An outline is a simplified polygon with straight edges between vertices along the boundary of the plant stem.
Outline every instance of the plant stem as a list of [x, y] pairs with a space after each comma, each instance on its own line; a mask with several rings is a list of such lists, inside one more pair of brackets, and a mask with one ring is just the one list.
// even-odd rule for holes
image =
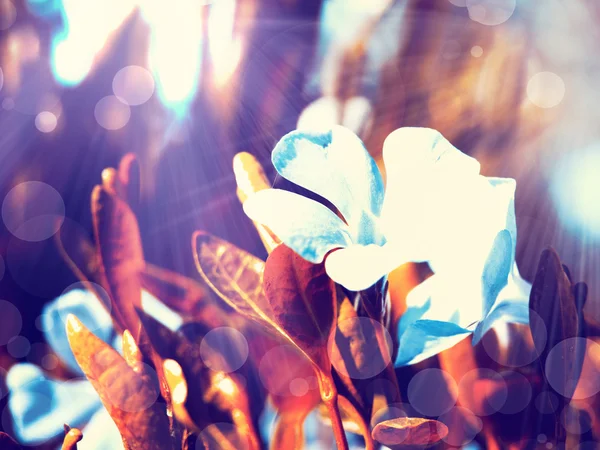
[[349, 448], [342, 422], [341, 416], [338, 405], [338, 393], [330, 373], [326, 374], [322, 370], [318, 370], [318, 377], [321, 399], [326, 406], [330, 416], [333, 431], [337, 447], [338, 450], [349, 450]]

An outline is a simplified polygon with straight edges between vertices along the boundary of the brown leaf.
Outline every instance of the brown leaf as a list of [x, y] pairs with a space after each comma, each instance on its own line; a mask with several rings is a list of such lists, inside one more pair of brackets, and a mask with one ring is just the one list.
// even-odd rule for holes
[[[206, 282], [221, 299], [241, 314], [264, 325], [268, 330], [273, 330], [302, 351], [305, 352], [275, 318], [274, 309], [263, 290], [263, 273], [265, 269], [265, 263], [258, 258], [210, 234], [199, 231], [193, 235], [196, 264], [201, 275]], [[316, 362], [308, 355], [311, 361]]]
[[445, 424], [435, 420], [420, 418], [409, 418], [401, 417], [384, 421], [375, 426], [372, 432], [373, 439], [387, 446], [406, 446], [410, 445], [417, 446], [429, 446], [438, 442], [448, 434], [448, 429]]
[[540, 316], [546, 329], [540, 329], [541, 325], [538, 321], [532, 320], [530, 325], [533, 337], [539, 336], [545, 331], [548, 337], [545, 347], [539, 350], [541, 367], [547, 370], [547, 363], [553, 366], [550, 370], [564, 372], [563, 385], [557, 389], [561, 395], [571, 398], [580, 375], [586, 346], [574, 345], [562, 345], [563, 353], [557, 358], [548, 359], [549, 352], [559, 343], [566, 339], [584, 336], [582, 312], [578, 307], [571, 283], [567, 274], [564, 269], [556, 252], [549, 248], [542, 253], [530, 295], [530, 308]]
[[145, 266], [140, 236], [137, 221], [129, 206], [115, 194], [110, 192], [104, 186], [96, 186], [92, 194], [92, 211], [97, 249], [116, 308], [122, 317], [124, 329], [129, 329], [137, 340], [139, 336], [139, 320], [133, 307], [141, 307], [141, 285], [140, 274]]
[[[202, 232], [196, 232], [193, 237], [193, 243], [197, 268], [209, 286], [228, 304], [242, 314], [263, 324], [268, 329], [274, 330], [308, 357], [318, 370], [317, 375], [322, 400], [327, 404], [331, 415], [337, 444], [343, 449], [348, 449], [337, 405], [337, 391], [331, 375], [331, 366], [327, 352], [327, 339], [335, 326], [336, 308], [335, 284], [327, 277], [323, 265], [314, 265], [304, 260], [287, 247], [280, 245], [270, 255], [266, 266], [261, 260], [226, 242]], [[265, 273], [265, 284], [263, 293], [263, 269]]]
[[19, 450], [23, 448], [14, 440], [13, 440], [11, 436], [4, 432], [0, 432], [0, 449], [7, 450]]
[[123, 438], [133, 450], [158, 450], [171, 448], [169, 434], [169, 424], [167, 419], [165, 405], [157, 402], [159, 395], [159, 388], [157, 380], [151, 369], [135, 358], [127, 358], [135, 362], [132, 366], [112, 348], [94, 335], [74, 316], [70, 315], [67, 319], [67, 336], [74, 355], [82, 370], [100, 396], [102, 402], [117, 426]]
[[300, 348], [325, 372], [330, 371], [330, 364], [327, 352], [327, 342], [336, 325], [336, 297], [335, 284], [327, 275], [323, 264], [312, 264], [301, 257], [287, 246], [281, 244], [269, 256], [265, 265], [264, 282], [264, 288], [265, 294], [271, 307], [271, 317], [288, 335], [295, 344]]

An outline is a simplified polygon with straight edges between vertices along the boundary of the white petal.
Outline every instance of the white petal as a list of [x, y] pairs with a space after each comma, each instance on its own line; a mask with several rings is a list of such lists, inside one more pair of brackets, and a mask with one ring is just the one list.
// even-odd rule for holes
[[[374, 160], [367, 152], [359, 138], [351, 131], [341, 126], [334, 126], [328, 133], [313, 133], [302, 131], [294, 131], [283, 137], [272, 152], [272, 159], [274, 166], [283, 177], [329, 200], [342, 214], [352, 229], [357, 229], [356, 235], [360, 238], [361, 232], [367, 235], [357, 242], [365, 244], [376, 243], [376, 236], [372, 235], [375, 227], [374, 218], [380, 214], [384, 192], [382, 179]], [[358, 230], [360, 224], [365, 222], [365, 216], [371, 224], [363, 230]]]
[[387, 176], [386, 194], [382, 214], [382, 226], [387, 239], [405, 247], [411, 251], [415, 261], [430, 260], [436, 253], [438, 248], [454, 238], [453, 234], [460, 230], [457, 221], [462, 224], [466, 220], [465, 213], [472, 210], [466, 206], [470, 203], [465, 196], [478, 195], [474, 184], [483, 185], [479, 178], [479, 163], [474, 159], [464, 154], [451, 145], [439, 132], [424, 128], [402, 128], [391, 133], [385, 141], [383, 153]]
[[[466, 277], [457, 278], [453, 275], [447, 277], [439, 273], [436, 273], [410, 291], [406, 299], [407, 312], [412, 310], [419, 311], [418, 320], [429, 320], [453, 323], [464, 328], [472, 327], [483, 318], [483, 300], [480, 280]], [[407, 326], [402, 317], [399, 327], [403, 328]], [[407, 317], [414, 321], [414, 315], [405, 313]]]
[[327, 273], [333, 280], [347, 289], [353, 291], [358, 291], [366, 289], [374, 284], [381, 278], [385, 276], [394, 269], [405, 262], [390, 246], [384, 245], [383, 247], [375, 245], [361, 246], [363, 245], [352, 245], [352, 246], [332, 252], [326, 259], [325, 266]]
[[278, 238], [308, 261], [319, 264], [323, 259], [326, 253], [333, 249], [347, 246], [351, 244], [348, 226], [330, 210], [321, 204], [297, 194], [277, 189], [265, 189], [250, 196], [244, 204], [244, 211], [251, 219], [268, 227]]

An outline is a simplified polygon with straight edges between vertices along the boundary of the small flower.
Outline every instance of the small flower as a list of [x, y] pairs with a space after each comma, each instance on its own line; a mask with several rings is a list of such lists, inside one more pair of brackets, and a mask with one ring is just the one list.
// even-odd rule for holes
[[412, 291], [407, 300], [408, 308], [400, 323], [400, 349], [396, 365], [414, 363], [453, 345], [474, 331], [476, 343], [499, 319], [528, 324], [527, 302], [529, 285], [520, 278], [515, 263], [516, 228], [514, 210], [515, 181], [510, 179], [488, 178], [479, 174], [480, 164], [454, 147], [437, 131], [424, 128], [401, 128], [390, 134], [384, 143], [383, 156], [387, 177], [385, 190], [380, 172], [358, 137], [340, 125], [325, 133], [292, 132], [282, 138], [273, 151], [272, 161], [280, 176], [321, 196], [333, 204], [340, 216], [322, 204], [297, 194], [278, 189], [265, 189], [249, 197], [244, 204], [244, 210], [251, 219], [266, 226], [280, 239], [304, 258], [314, 263], [325, 261], [327, 273], [334, 281], [353, 291], [364, 290], [402, 264], [409, 262], [428, 262], [435, 274]]
[[[74, 289], [59, 297], [45, 307], [42, 316], [42, 325], [47, 342], [69, 369], [80, 377], [65, 381], [49, 378], [38, 366], [28, 363], [19, 363], [10, 368], [6, 381], [10, 395], [8, 404], [13, 421], [15, 437], [22, 443], [28, 445], [38, 445], [63, 435], [65, 423], [83, 430], [84, 438], [77, 446], [82, 450], [117, 449], [123, 448], [121, 436], [114, 422], [102, 404], [98, 395], [77, 364], [69, 345], [65, 327], [66, 318], [70, 314], [76, 315], [82, 323], [101, 339], [119, 349], [121, 345], [121, 337], [114, 331], [111, 317], [93, 294], [87, 290]], [[144, 310], [154, 316], [160, 316], [162, 321], [173, 327], [180, 325], [180, 318], [147, 292], [143, 292], [142, 303]]]

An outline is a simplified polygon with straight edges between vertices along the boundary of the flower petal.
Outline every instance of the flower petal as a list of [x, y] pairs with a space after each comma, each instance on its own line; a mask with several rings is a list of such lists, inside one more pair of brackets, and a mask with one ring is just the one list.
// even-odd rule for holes
[[478, 189], [474, 188], [474, 184], [484, 185], [479, 176], [479, 163], [474, 159], [464, 154], [454, 147], [437, 131], [425, 128], [401, 128], [390, 134], [385, 141], [383, 153], [387, 176], [386, 194], [381, 217], [383, 230], [387, 239], [405, 247], [411, 251], [413, 260], [418, 261], [431, 260], [437, 253], [448, 254], [445, 248], [468, 219], [465, 215], [472, 210], [466, 196], [478, 193]]
[[98, 411], [94, 414], [88, 423], [82, 431], [84, 438], [78, 444], [78, 450], [100, 450], [109, 449], [120, 450], [124, 448], [122, 438], [115, 423], [104, 407], [100, 407]]
[[[480, 280], [463, 277], [457, 279], [453, 275], [448, 277], [440, 273], [436, 273], [410, 291], [406, 298], [407, 311], [400, 320], [399, 326], [401, 330], [409, 325], [404, 317], [410, 318], [411, 322], [418, 320], [429, 320], [453, 323], [463, 328], [469, 328], [482, 319], [482, 309], [483, 301]], [[419, 311], [419, 315], [411, 314], [413, 311]]]
[[333, 249], [350, 245], [351, 241], [348, 226], [330, 210], [321, 204], [294, 193], [277, 189], [265, 189], [250, 196], [244, 203], [244, 212], [253, 220], [266, 226], [280, 239], [287, 245], [308, 261], [319, 264], [323, 259], [326, 253]]
[[346, 248], [337, 250], [328, 255], [325, 261], [326, 272], [336, 283], [340, 284], [350, 291], [358, 291], [366, 289], [371, 286], [394, 269], [405, 262], [398, 256], [389, 245], [379, 246], [371, 244], [367, 246], [357, 245], [352, 245]]
[[39, 444], [63, 434], [63, 427], [65, 423], [78, 428], [85, 424], [101, 406], [100, 399], [90, 383], [86, 380], [76, 380], [61, 382], [47, 378], [37, 366], [26, 363], [12, 366], [7, 376], [7, 386], [10, 392], [9, 407], [13, 419], [15, 435], [20, 442], [27, 444]]
[[507, 300], [500, 301], [485, 319], [479, 323], [474, 333], [473, 345], [477, 344], [483, 336], [499, 322], [523, 324], [525, 325], [529, 324], [529, 306], [528, 301], [522, 301], [525, 299], [505, 299]]
[[95, 295], [89, 291], [80, 289], [74, 289], [62, 295], [46, 305], [42, 315], [45, 338], [51, 347], [70, 369], [79, 374], [83, 374], [75, 360], [67, 339], [65, 326], [67, 315], [73, 314], [80, 318], [83, 324], [91, 330], [101, 339], [108, 343], [112, 341], [114, 332], [112, 319]]
[[[443, 221], [445, 228], [438, 233], [437, 244], [429, 262], [434, 271], [467, 271], [481, 275], [485, 264], [494, 244], [497, 234], [505, 228], [510, 233], [511, 241], [510, 259], [514, 261], [517, 234], [514, 210], [514, 196], [516, 184], [513, 179], [487, 178], [479, 175], [476, 182], [461, 191], [457, 191], [453, 194], [459, 199], [460, 204], [451, 198], [447, 199], [447, 204], [453, 205], [455, 213], [452, 217], [452, 210], [448, 210]], [[440, 240], [445, 237], [445, 241]]]
[[507, 285], [510, 272], [513, 265], [513, 248], [512, 239], [509, 231], [505, 229], [498, 233], [484, 267], [482, 275], [483, 304], [483, 315], [486, 317], [493, 307], [502, 289]]
[[399, 351], [394, 365], [397, 367], [418, 363], [447, 349], [453, 346], [471, 334], [472, 332], [453, 323], [433, 320], [418, 320], [409, 326], [399, 338]]
[[341, 126], [335, 126], [327, 133], [313, 133], [299, 130], [289, 133], [280, 140], [272, 154], [272, 160], [275, 168], [283, 177], [329, 200], [341, 213], [351, 228], [358, 230], [355, 237], [360, 244], [382, 243], [381, 238], [376, 232], [375, 217], [379, 216], [383, 202], [384, 190], [383, 182], [377, 166], [358, 137], [351, 131]]

